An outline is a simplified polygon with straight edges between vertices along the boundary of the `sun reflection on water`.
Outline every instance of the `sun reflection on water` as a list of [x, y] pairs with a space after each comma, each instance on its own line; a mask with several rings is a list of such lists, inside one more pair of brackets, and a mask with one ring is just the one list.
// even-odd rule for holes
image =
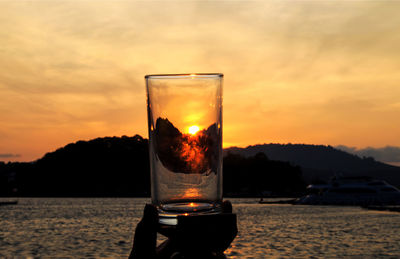
[[[199, 190], [196, 188], [190, 188], [186, 189], [184, 194], [183, 197], [184, 198], [186, 199], [199, 198], [200, 196]], [[193, 206], [195, 205], [193, 202], [189, 204], [189, 206]]]

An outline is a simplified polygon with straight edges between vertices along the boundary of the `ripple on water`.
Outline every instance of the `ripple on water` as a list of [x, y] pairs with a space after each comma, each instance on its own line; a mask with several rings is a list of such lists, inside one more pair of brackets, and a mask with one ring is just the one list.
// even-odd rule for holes
[[[398, 257], [400, 253], [400, 213], [366, 211], [356, 207], [303, 206], [257, 204], [255, 199], [231, 199], [238, 218], [239, 234], [225, 254], [230, 258], [283, 258], [306, 257], [310, 258], [333, 257]], [[19, 205], [0, 207], [0, 257], [47, 257], [51, 256], [76, 258], [93, 257], [126, 258], [130, 251], [134, 228], [140, 219], [144, 205], [149, 199], [127, 199], [97, 198], [81, 199], [25, 198], [19, 200]], [[160, 238], [159, 242], [166, 239]]]

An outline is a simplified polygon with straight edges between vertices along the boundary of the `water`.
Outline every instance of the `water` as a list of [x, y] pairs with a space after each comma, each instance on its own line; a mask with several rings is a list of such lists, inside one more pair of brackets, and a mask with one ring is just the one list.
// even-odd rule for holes
[[[255, 199], [231, 199], [234, 209], [238, 216], [239, 235], [226, 252], [227, 258], [305, 258], [354, 257], [359, 258], [370, 257], [400, 258], [400, 213], [370, 211], [355, 207], [302, 206], [257, 204]], [[140, 219], [144, 205], [150, 199], [124, 198], [81, 198], [77, 199], [53, 198], [21, 198], [18, 205], [0, 206], [0, 257], [67, 257], [71, 258], [94, 257], [127, 258], [130, 251], [134, 233], [134, 228]]]

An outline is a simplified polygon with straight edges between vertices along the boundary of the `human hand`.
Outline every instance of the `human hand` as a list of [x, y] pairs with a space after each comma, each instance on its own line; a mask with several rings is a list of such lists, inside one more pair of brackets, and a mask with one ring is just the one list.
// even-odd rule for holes
[[159, 231], [158, 213], [157, 209], [154, 205], [146, 204], [143, 217], [136, 227], [133, 247], [129, 259], [153, 258], [162, 259], [172, 259], [186, 258], [184, 259], [198, 258], [207, 259], [226, 258], [223, 251], [227, 249], [237, 234], [236, 215], [232, 213], [232, 204], [228, 201], [224, 201], [222, 205], [223, 214], [190, 216], [182, 216], [178, 217], [178, 224], [173, 232], [166, 241], [156, 248], [157, 231]]

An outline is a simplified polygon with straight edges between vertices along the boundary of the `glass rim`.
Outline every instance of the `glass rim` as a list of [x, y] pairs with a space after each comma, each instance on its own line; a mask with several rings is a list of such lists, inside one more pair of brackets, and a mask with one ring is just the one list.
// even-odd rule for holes
[[222, 78], [224, 74], [220, 73], [185, 73], [183, 74], [153, 74], [145, 75], [145, 79], [150, 79], [148, 78], [155, 79], [169, 79], [186, 78], [190, 77], [207, 78]]

